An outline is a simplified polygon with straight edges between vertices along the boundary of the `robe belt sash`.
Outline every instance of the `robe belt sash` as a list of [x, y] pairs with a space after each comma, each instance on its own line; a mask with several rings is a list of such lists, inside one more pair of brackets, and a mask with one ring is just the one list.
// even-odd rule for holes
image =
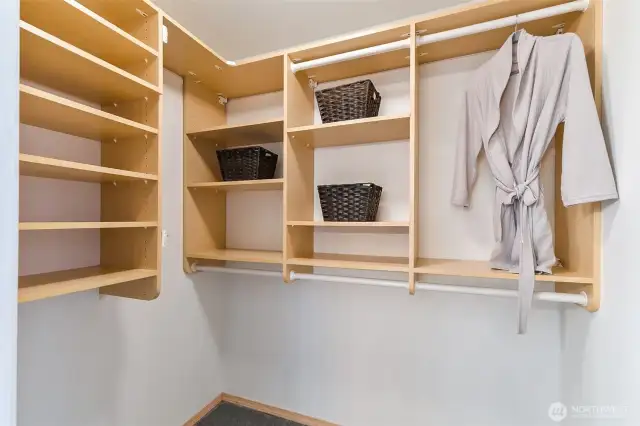
[[517, 223], [517, 231], [520, 235], [519, 277], [518, 316], [518, 333], [525, 333], [529, 313], [531, 308], [535, 283], [535, 267], [536, 263], [532, 237], [533, 229], [531, 221], [531, 207], [539, 200], [539, 187], [538, 182], [540, 169], [536, 169], [527, 179], [524, 183], [519, 184], [515, 183], [511, 187], [494, 177], [497, 186], [496, 197], [496, 203], [494, 211], [494, 233], [497, 241], [502, 241], [502, 221], [503, 209], [513, 209], [513, 218], [517, 217], [516, 208], [519, 204], [520, 217]]

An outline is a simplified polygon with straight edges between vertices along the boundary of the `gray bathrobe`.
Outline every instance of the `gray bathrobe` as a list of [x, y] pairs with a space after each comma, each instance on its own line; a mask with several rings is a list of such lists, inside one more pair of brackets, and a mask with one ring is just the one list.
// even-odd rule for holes
[[468, 206], [470, 192], [476, 178], [478, 154], [483, 146], [496, 184], [494, 226], [496, 245], [491, 257], [491, 267], [520, 273], [518, 331], [524, 334], [533, 296], [536, 272], [549, 273], [556, 262], [551, 231], [544, 205], [544, 198], [539, 179], [540, 162], [552, 140], [559, 122], [565, 122], [561, 184], [562, 199], [565, 206], [617, 198], [617, 192], [591, 88], [583, 46], [579, 37], [573, 33], [539, 38], [521, 30], [510, 37], [492, 58], [475, 72], [465, 96], [465, 103], [457, 149], [452, 203], [461, 206]]

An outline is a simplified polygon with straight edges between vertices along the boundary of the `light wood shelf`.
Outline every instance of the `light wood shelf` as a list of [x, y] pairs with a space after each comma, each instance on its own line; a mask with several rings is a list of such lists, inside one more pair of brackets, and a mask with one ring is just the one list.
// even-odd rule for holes
[[117, 270], [100, 267], [89, 267], [76, 269], [19, 277], [19, 284], [18, 299], [20, 303], [49, 298], [124, 283], [156, 277], [158, 271], [143, 269]]
[[333, 230], [351, 232], [378, 233], [405, 233], [409, 232], [409, 222], [341, 222], [319, 221], [288, 221], [286, 225], [293, 227], [310, 227], [319, 230]]
[[116, 101], [140, 99], [160, 94], [161, 90], [156, 86], [84, 51], [25, 22], [20, 21], [20, 34], [21, 76], [27, 79], [97, 103], [107, 103]]
[[231, 125], [222, 125], [187, 134], [192, 140], [205, 141], [213, 143], [218, 147], [225, 148], [263, 144], [283, 141], [283, 119], [277, 119], [254, 123]]
[[239, 262], [258, 263], [281, 264], [283, 259], [282, 252], [274, 251], [249, 250], [237, 249], [215, 249], [207, 251], [189, 254], [186, 254], [188, 258], [196, 260], [209, 260], [228, 261]]
[[298, 127], [287, 130], [293, 143], [316, 148], [363, 144], [404, 140], [408, 140], [410, 136], [410, 116], [395, 116], [387, 117], [383, 116], [323, 124]]
[[148, 222], [20, 222], [19, 227], [20, 232], [21, 231], [61, 230], [97, 229], [135, 228], [157, 228], [158, 224], [157, 222], [150, 221]]
[[166, 15], [163, 21], [168, 30], [168, 42], [164, 47], [164, 66], [170, 70], [184, 77], [191, 78], [208, 88], [212, 93], [220, 93], [228, 98], [237, 98], [279, 91], [283, 90], [283, 76], [284, 60], [282, 54], [269, 55], [258, 58], [240, 61], [234, 66], [229, 64], [182, 26]]
[[409, 272], [409, 262], [408, 258], [378, 256], [344, 255], [340, 254], [315, 253], [312, 257], [289, 258], [285, 262], [290, 265], [335, 268], [361, 270], [383, 271], [396, 272]]
[[132, 181], [155, 181], [159, 179], [156, 175], [116, 169], [62, 160], [25, 154], [19, 154], [20, 175], [76, 181], [93, 182]]
[[218, 182], [209, 182], [193, 183], [186, 186], [192, 189], [212, 189], [222, 191], [256, 191], [279, 190], [283, 188], [284, 179], [270, 179], [256, 180], [240, 181]]
[[113, 138], [125, 138], [158, 133], [157, 129], [140, 123], [117, 116], [27, 85], [20, 84], [20, 119], [21, 123], [59, 132], [96, 140], [107, 140], [112, 143]]
[[108, 62], [121, 68], [128, 66], [136, 62], [142, 63], [145, 59], [150, 60], [158, 57], [158, 52], [78, 2], [74, 0], [55, 0], [41, 1], [27, 0], [21, 2], [21, 19], [30, 24]]
[[[433, 275], [464, 277], [517, 280], [520, 276], [516, 273], [511, 273], [507, 271], [497, 270], [491, 269], [489, 263], [485, 261], [459, 260], [443, 259], [419, 258], [416, 264], [415, 273]], [[573, 271], [569, 271], [562, 268], [554, 268], [553, 274], [536, 274], [536, 281], [547, 282], [580, 283], [589, 284], [593, 283], [593, 277], [589, 277]]]

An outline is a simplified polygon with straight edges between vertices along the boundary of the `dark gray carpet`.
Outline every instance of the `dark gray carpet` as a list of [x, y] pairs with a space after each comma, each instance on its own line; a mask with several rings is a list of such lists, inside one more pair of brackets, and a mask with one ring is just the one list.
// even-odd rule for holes
[[198, 422], [198, 426], [305, 426], [295, 422], [286, 420], [232, 404], [223, 402]]

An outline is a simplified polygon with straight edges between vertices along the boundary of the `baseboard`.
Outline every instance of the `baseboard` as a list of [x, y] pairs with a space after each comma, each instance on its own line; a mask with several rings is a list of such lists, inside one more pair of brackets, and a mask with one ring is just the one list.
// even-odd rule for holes
[[220, 394], [212, 401], [208, 404], [195, 415], [186, 422], [183, 426], [194, 426], [211, 411], [216, 407], [222, 402], [223, 394]]
[[282, 418], [286, 420], [293, 421], [308, 426], [338, 426], [338, 425], [290, 411], [271, 406], [233, 395], [222, 393], [187, 422], [183, 426], [194, 426], [212, 410], [219, 405], [223, 401], [274, 416]]

